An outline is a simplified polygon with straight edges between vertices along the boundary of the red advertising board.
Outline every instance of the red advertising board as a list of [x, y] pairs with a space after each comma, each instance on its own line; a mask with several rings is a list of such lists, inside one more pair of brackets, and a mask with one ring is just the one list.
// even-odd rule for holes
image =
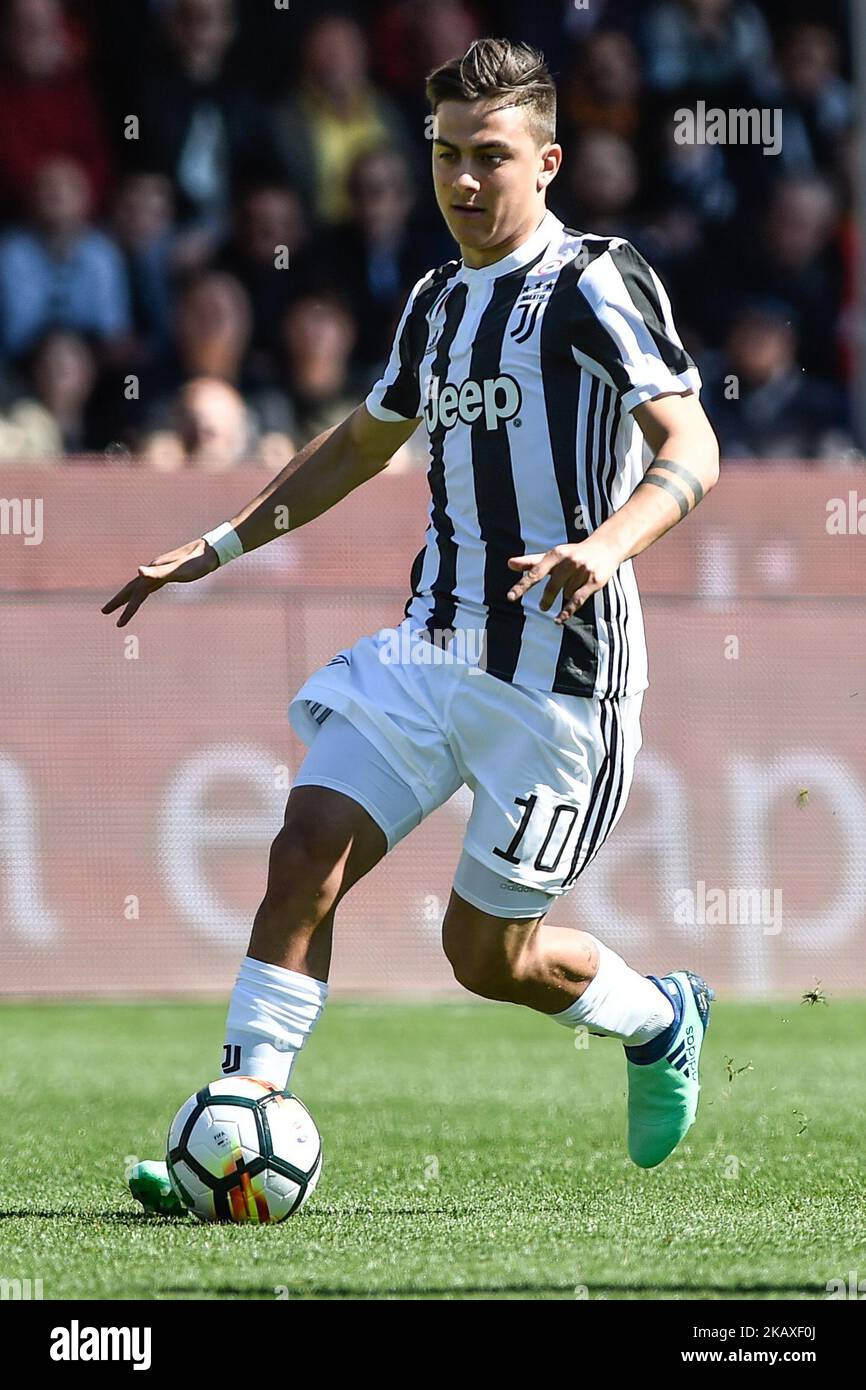
[[[114, 463], [0, 472], [0, 993], [13, 994], [228, 990], [264, 887], [268, 852], [304, 749], [285, 718], [288, 700], [309, 673], [357, 636], [399, 622], [426, 522], [424, 475], [379, 476], [321, 519], [194, 585], [166, 588], [122, 631], [99, 610], [139, 565], [229, 517], [264, 484], [260, 474], [162, 476]], [[551, 922], [590, 929], [647, 972], [693, 966], [731, 995], [803, 991], [819, 977], [827, 989], [850, 992], [866, 989], [866, 486], [845, 469], [751, 468], [737, 464], [693, 517], [635, 562], [646, 611], [651, 678], [634, 790], [622, 821], [584, 878], [551, 912]], [[333, 975], [335, 989], [419, 993], [456, 989], [438, 943], [470, 795], [465, 787], [358, 884], [338, 910]]]

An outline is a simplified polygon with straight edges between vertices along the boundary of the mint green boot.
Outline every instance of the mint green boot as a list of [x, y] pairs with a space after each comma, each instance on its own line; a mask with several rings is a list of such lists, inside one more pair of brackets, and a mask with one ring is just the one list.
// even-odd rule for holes
[[187, 1214], [187, 1209], [172, 1187], [169, 1177], [166, 1163], [158, 1161], [144, 1161], [133, 1165], [128, 1176], [128, 1184], [131, 1194], [143, 1207], [146, 1212], [166, 1216], [181, 1216]]
[[709, 1019], [710, 1001], [716, 996], [702, 978], [688, 971], [678, 971], [660, 978], [648, 976], [671, 999], [675, 1015], [673, 1023], [660, 1036], [645, 1044], [625, 1048], [629, 1086], [628, 1105], [628, 1152], [634, 1163], [643, 1168], [652, 1168], [664, 1161], [681, 1141], [695, 1120], [699, 1097], [699, 1058]]

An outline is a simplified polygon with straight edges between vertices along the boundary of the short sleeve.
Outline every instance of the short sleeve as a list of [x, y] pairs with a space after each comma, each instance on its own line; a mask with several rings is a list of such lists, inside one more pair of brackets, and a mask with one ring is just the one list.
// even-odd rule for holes
[[691, 391], [698, 395], [702, 384], [698, 369], [682, 343], [674, 324], [669, 298], [659, 278], [632, 244], [623, 241], [612, 245], [586, 268], [577, 282], [577, 292], [581, 297], [572, 347], [576, 360], [610, 381], [621, 394], [623, 408], [627, 410], [663, 394]]
[[409, 295], [396, 330], [389, 358], [382, 375], [369, 392], [364, 403], [371, 415], [380, 420], [394, 422], [416, 420], [421, 418], [420, 400], [419, 369], [426, 341], [426, 312], [428, 296], [425, 292], [434, 272], [430, 272], [418, 281]]

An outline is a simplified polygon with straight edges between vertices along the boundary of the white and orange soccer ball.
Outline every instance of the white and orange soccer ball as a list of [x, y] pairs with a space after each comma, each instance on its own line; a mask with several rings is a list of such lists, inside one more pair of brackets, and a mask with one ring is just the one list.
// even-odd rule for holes
[[241, 1076], [216, 1079], [189, 1098], [179, 1109], [170, 1128], [167, 1145], [168, 1171], [172, 1186], [186, 1207], [200, 1220], [261, 1223], [279, 1222], [299, 1210], [318, 1184], [322, 1166], [322, 1142], [313, 1119], [299, 1098], [262, 1080]]

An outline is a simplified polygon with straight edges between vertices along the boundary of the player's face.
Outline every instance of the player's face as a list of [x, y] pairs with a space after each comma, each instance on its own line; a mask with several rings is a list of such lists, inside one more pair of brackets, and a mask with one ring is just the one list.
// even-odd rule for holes
[[458, 242], [466, 264], [475, 268], [495, 262], [529, 237], [543, 216], [545, 189], [560, 168], [561, 148], [555, 144], [538, 145], [525, 107], [507, 107], [491, 110], [485, 102], [448, 101], [441, 103], [435, 115], [432, 163], [436, 200], [451, 233]]

